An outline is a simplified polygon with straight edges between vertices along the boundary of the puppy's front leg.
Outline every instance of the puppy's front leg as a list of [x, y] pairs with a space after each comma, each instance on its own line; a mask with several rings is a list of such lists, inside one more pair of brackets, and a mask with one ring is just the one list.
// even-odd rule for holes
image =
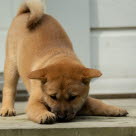
[[88, 97], [84, 105], [80, 111], [79, 110], [78, 115], [91, 116], [89, 115], [100, 116], [126, 116], [128, 113], [126, 110], [115, 106], [109, 105], [104, 103], [100, 100], [89, 97]]
[[49, 111], [48, 110], [48, 109], [44, 104], [42, 101], [43, 96], [43, 92], [41, 88], [41, 82], [39, 81], [32, 81], [31, 84], [30, 98], [29, 99], [26, 111], [27, 113], [28, 118], [33, 121], [40, 124], [50, 124], [55, 122], [56, 121], [56, 117], [55, 114], [54, 114]]
[[19, 77], [19, 75], [16, 62], [16, 56], [14, 52], [16, 52], [11, 48], [13, 47], [15, 48], [11, 43], [10, 41], [10, 45], [9, 45], [11, 50], [6, 52], [8, 52], [8, 53], [6, 57], [4, 72], [4, 84], [3, 91], [2, 108], [0, 110], [0, 115], [4, 117], [5, 116], [15, 116], [16, 114], [14, 107], [15, 98], [16, 94], [16, 88]]
[[55, 122], [56, 121], [56, 117], [55, 114], [51, 113], [43, 103], [38, 100], [34, 99], [30, 97], [28, 104], [27, 109], [26, 111], [29, 119], [37, 123], [42, 124], [51, 124]]

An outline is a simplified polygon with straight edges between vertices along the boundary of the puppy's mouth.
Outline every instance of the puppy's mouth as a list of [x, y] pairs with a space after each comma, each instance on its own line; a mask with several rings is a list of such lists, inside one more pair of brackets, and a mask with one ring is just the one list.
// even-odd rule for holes
[[64, 115], [55, 115], [57, 116], [57, 120], [60, 122], [68, 122], [74, 119], [75, 118], [75, 114], [73, 112], [72, 114]]
[[63, 113], [59, 112], [53, 112], [52, 110], [52, 114], [53, 113], [56, 115], [58, 123], [59, 122], [68, 122], [74, 119], [76, 115], [76, 113], [72, 112], [67, 112]]

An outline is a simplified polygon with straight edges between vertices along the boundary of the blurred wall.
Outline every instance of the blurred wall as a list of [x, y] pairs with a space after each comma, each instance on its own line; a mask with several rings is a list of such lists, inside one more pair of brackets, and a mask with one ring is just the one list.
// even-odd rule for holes
[[90, 5], [89, 0], [51, 0], [47, 0], [47, 12], [55, 17], [61, 23], [72, 40], [73, 46], [77, 54], [84, 63], [86, 66], [90, 67], [91, 62], [90, 57], [90, 49], [91, 51], [90, 44], [90, 11], [89, 13]]
[[[48, 13], [52, 15], [59, 20], [59, 21], [63, 26], [73, 42], [74, 48], [78, 55], [84, 63], [85, 65], [89, 67], [90, 65], [90, 32], [89, 28], [90, 28], [89, 4], [89, 0], [84, 0], [86, 1], [80, 0], [68, 1], [62, 0], [56, 0], [58, 1], [52, 0], [48, 0], [47, 3], [47, 13]], [[0, 52], [1, 57], [0, 58], [0, 72], [4, 71], [3, 70], [4, 60], [5, 53], [4, 48], [5, 50], [5, 44], [7, 31], [12, 20], [12, 19], [16, 14], [17, 8], [18, 10], [20, 3], [24, 0], [1, 0], [0, 5], [0, 19], [1, 17], [0, 26], [0, 42], [1, 40], [0, 47], [1, 47]]]

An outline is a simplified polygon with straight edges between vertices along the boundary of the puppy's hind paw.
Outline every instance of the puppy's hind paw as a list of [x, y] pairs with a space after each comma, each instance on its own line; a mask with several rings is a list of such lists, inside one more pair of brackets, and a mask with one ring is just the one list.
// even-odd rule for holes
[[118, 113], [114, 114], [119, 117], [123, 116], [127, 116], [128, 113], [127, 110], [120, 108], [119, 109]]
[[11, 116], [15, 116], [16, 114], [16, 110], [15, 112], [14, 108], [1, 108], [0, 112], [0, 116], [4, 117]]
[[127, 110], [117, 107], [113, 106], [111, 106], [106, 113], [107, 116], [111, 116], [118, 117], [127, 116], [128, 113]]

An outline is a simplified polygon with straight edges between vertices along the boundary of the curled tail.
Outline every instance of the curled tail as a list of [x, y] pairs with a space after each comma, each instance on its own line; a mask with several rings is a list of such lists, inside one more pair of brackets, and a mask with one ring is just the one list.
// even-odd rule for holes
[[43, 4], [41, 0], [25, 0], [25, 1], [21, 6], [17, 14], [17, 16], [22, 14], [25, 13], [30, 13], [27, 23], [27, 27], [28, 29], [32, 29], [36, 27], [38, 23], [40, 23], [41, 20], [44, 14], [44, 9]]

